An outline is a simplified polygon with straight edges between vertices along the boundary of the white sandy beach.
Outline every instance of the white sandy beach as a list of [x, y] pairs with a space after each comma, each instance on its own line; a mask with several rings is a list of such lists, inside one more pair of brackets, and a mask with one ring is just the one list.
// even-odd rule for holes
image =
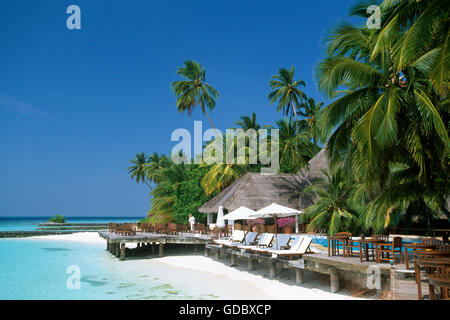
[[[308, 275], [307, 281], [301, 285], [295, 285], [295, 276], [291, 270], [282, 270], [279, 275], [279, 280], [272, 280], [267, 278], [268, 268], [264, 265], [258, 266], [256, 271], [248, 272], [247, 269], [246, 260], [238, 261], [238, 267], [229, 267], [229, 261], [224, 259], [216, 261], [211, 257], [205, 257], [201, 255], [194, 255], [190, 253], [184, 255], [181, 251], [178, 255], [170, 255], [160, 258], [140, 259], [139, 264], [149, 264], [149, 268], [155, 262], [178, 268], [185, 268], [212, 275], [219, 277], [226, 277], [231, 281], [235, 281], [241, 289], [243, 284], [248, 283], [251, 289], [248, 293], [248, 299], [251, 299], [255, 287], [272, 299], [295, 300], [316, 300], [359, 299], [346, 293], [331, 293], [329, 287], [329, 283], [322, 277], [312, 274]], [[100, 237], [97, 232], [81, 232], [72, 234], [62, 235], [37, 236], [31, 238], [59, 241], [71, 241], [96, 244], [105, 244], [105, 240]], [[127, 260], [120, 263], [135, 263], [137, 260]], [[127, 243], [127, 247], [132, 248], [136, 246]]]

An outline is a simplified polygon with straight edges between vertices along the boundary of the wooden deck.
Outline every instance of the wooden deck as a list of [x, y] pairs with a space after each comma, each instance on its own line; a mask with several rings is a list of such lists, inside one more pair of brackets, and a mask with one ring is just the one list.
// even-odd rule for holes
[[[376, 290], [378, 292], [390, 292], [390, 299], [417, 299], [417, 287], [415, 283], [413, 270], [406, 270], [405, 264], [397, 264], [392, 266], [388, 263], [377, 263], [373, 260], [360, 262], [359, 256], [348, 257], [338, 256], [328, 256], [328, 252], [318, 253], [310, 253], [298, 256], [291, 260], [263, 254], [247, 252], [244, 250], [235, 249], [215, 244], [207, 244], [205, 247], [205, 255], [209, 257], [212, 252], [218, 260], [220, 256], [231, 257], [231, 266], [238, 264], [236, 259], [243, 258], [248, 259], [248, 269], [253, 271], [256, 262], [266, 261], [269, 262], [269, 273], [270, 277], [274, 278], [276, 274], [276, 270], [277, 266], [284, 268], [293, 268], [296, 272], [296, 276], [297, 284], [301, 284], [306, 280], [304, 271], [318, 272], [330, 276], [330, 281], [331, 291], [335, 292], [339, 291], [343, 284], [350, 283], [366, 289]], [[428, 291], [424, 288], [424, 295]]]
[[198, 245], [204, 245], [210, 241], [210, 237], [204, 235], [188, 233], [180, 233], [176, 235], [169, 235], [152, 233], [138, 232], [133, 236], [127, 236], [121, 235], [111, 232], [106, 231], [104, 232], [99, 232], [100, 237], [104, 238], [107, 242], [107, 250], [109, 251], [121, 260], [125, 260], [126, 243], [137, 243], [137, 247], [149, 246], [154, 252], [156, 247], [158, 247], [160, 257], [162, 257], [164, 253], [164, 244], [179, 244], [194, 245], [196, 249]]

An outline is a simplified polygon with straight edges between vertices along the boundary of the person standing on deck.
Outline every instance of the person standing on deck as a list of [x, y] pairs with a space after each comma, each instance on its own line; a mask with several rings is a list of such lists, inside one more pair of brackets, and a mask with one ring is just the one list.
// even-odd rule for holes
[[189, 221], [188, 219], [191, 229], [191, 231], [194, 231], [195, 217], [194, 218], [192, 214], [189, 214]]

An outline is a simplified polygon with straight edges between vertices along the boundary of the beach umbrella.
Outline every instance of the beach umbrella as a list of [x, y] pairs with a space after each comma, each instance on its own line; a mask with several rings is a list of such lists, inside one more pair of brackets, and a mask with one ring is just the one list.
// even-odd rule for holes
[[274, 220], [275, 226], [275, 230], [276, 242], [277, 240], [277, 218], [279, 217], [283, 217], [294, 216], [303, 213], [302, 211], [301, 211], [284, 206], [274, 203], [272, 203], [272, 204], [261, 209], [257, 211], [249, 216], [251, 218], [273, 218]]
[[234, 231], [234, 221], [237, 220], [244, 220], [244, 225], [246, 219], [256, 219], [248, 217], [252, 214], [256, 213], [257, 212], [244, 206], [242, 206], [237, 209], [231, 212], [224, 216], [224, 219], [233, 221], [233, 233]]
[[[216, 222], [216, 226], [220, 229], [222, 229], [225, 225], [224, 217], [223, 212], [223, 206], [219, 206], [218, 211]], [[220, 232], [219, 233], [220, 235]]]
[[249, 216], [256, 213], [257, 212], [244, 206], [242, 206], [237, 209], [231, 212], [224, 216], [223, 217], [224, 220], [234, 220], [254, 219], [256, 218], [250, 218]]

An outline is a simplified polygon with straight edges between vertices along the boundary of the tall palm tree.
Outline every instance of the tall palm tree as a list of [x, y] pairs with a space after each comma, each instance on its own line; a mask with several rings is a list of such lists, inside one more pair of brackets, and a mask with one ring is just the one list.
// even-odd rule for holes
[[133, 164], [127, 169], [129, 174], [131, 174], [131, 179], [135, 179], [137, 183], [145, 183], [151, 190], [152, 188], [147, 178], [147, 168], [148, 160], [146, 154], [143, 152], [136, 154], [136, 159], [130, 159], [129, 162]]
[[282, 111], [287, 117], [291, 112], [294, 114], [296, 122], [298, 120], [297, 109], [300, 103], [306, 96], [304, 92], [299, 89], [305, 86], [305, 82], [302, 80], [294, 80], [295, 70], [293, 65], [290, 70], [283, 68], [279, 69], [278, 74], [272, 76], [272, 79], [269, 84], [272, 91], [269, 94], [268, 98], [271, 104], [278, 102], [277, 112]]
[[324, 103], [322, 102], [316, 102], [313, 98], [309, 98], [300, 104], [299, 109], [299, 114], [307, 119], [305, 119], [308, 128], [309, 128], [313, 138], [314, 147], [316, 150], [319, 134], [319, 124], [317, 118], [319, 112]]
[[206, 70], [197, 62], [190, 60], [184, 62], [184, 67], [177, 68], [177, 74], [185, 78], [187, 80], [177, 81], [173, 82], [171, 86], [177, 98], [176, 103], [179, 112], [183, 112], [187, 111], [189, 116], [191, 115], [194, 107], [198, 105], [201, 107], [203, 114], [205, 114], [213, 128], [215, 128], [210, 118], [207, 110], [212, 111], [214, 108], [219, 95], [219, 93], [216, 89], [206, 82]]
[[301, 218], [303, 222], [310, 222], [306, 231], [311, 231], [326, 230], [329, 235], [334, 235], [338, 232], [348, 229], [357, 218], [352, 209], [351, 199], [354, 191], [351, 184], [347, 181], [345, 173], [342, 168], [338, 168], [333, 172], [323, 171], [326, 177], [325, 183], [316, 183], [304, 189], [303, 195], [312, 193], [319, 198], [313, 205], [307, 208]]

